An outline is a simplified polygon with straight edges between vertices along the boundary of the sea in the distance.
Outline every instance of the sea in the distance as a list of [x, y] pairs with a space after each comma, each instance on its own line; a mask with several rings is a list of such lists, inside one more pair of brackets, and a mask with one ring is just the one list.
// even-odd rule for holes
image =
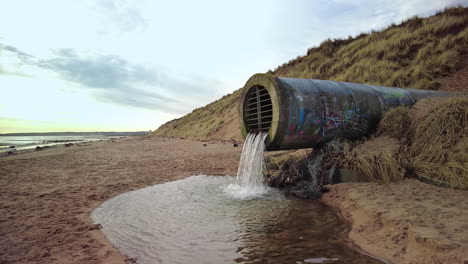
[[148, 134], [148, 131], [140, 131], [136, 132], [76, 132], [54, 133], [26, 133], [4, 134], [0, 134], [0, 152], [3, 152], [15, 150], [21, 150], [35, 148], [38, 146], [42, 147], [47, 146], [51, 146], [59, 144], [74, 143], [80, 143], [92, 141], [106, 140], [128, 136], [140, 136]]

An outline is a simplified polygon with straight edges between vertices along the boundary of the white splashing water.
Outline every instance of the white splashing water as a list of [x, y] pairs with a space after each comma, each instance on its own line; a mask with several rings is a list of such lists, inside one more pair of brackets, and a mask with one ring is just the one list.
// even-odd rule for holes
[[247, 136], [243, 147], [236, 179], [236, 183], [228, 185], [225, 191], [229, 194], [237, 198], [243, 199], [262, 195], [268, 191], [268, 187], [264, 183], [263, 174], [264, 162], [265, 140], [268, 134], [269, 133], [263, 132], [258, 133], [249, 133]]

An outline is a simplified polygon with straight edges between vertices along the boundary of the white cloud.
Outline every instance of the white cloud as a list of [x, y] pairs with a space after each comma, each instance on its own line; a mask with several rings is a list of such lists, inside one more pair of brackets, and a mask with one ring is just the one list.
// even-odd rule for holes
[[161, 70], [132, 63], [116, 55], [82, 55], [71, 49], [62, 49], [54, 52], [54, 57], [43, 59], [37, 58], [11, 46], [0, 44], [0, 50], [10, 55], [1, 57], [10, 70], [3, 73], [13, 75], [23, 75], [35, 73], [35, 77], [46, 75], [58, 77], [65, 81], [71, 82], [79, 85], [81, 89], [89, 89], [97, 100], [102, 102], [118, 104], [125, 106], [148, 109], [175, 114], [183, 114], [192, 110], [201, 101], [222, 95], [218, 90], [217, 86], [223, 85], [219, 81], [200, 78], [196, 76], [185, 77], [180, 74], [169, 75]]
[[134, 5], [134, 1], [118, 0], [98, 0], [95, 7], [97, 12], [103, 14], [108, 17], [109, 20], [119, 27], [119, 29], [125, 32], [137, 30], [142, 30], [146, 29], [148, 25], [145, 19], [141, 13], [139, 8]]

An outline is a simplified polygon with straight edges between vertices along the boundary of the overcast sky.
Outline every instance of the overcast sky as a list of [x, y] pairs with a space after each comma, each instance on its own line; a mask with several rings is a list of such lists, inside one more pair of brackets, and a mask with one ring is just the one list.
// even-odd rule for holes
[[337, 38], [382, 29], [393, 22], [397, 23], [414, 15], [429, 16], [449, 5], [468, 5], [468, 0], [390, 0], [386, 1], [364, 0], [318, 0], [222, 1], [90, 0], [45, 0], [37, 1], [15, 0], [2, 2], [0, 13], [0, 133], [18, 132], [75, 131], [122, 131], [153, 130], [163, 123], [187, 113], [241, 87], [251, 75], [271, 69], [299, 55], [304, 55], [309, 47], [318, 45], [327, 38]]

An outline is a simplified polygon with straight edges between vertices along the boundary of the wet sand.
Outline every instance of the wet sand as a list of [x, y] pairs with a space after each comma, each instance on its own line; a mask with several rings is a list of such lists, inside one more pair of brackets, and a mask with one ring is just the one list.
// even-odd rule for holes
[[[232, 143], [210, 142], [153, 137], [149, 138], [126, 138], [110, 142], [94, 142], [86, 146], [58, 147], [45, 150], [0, 158], [0, 259], [0, 263], [120, 263], [131, 262], [110, 245], [97, 226], [92, 223], [90, 213], [103, 202], [119, 194], [147, 186], [180, 179], [196, 174], [236, 174], [242, 145], [233, 148]], [[384, 185], [369, 183], [340, 184], [333, 186], [323, 199], [327, 203], [340, 209], [344, 217], [352, 222], [351, 238], [361, 247], [372, 254], [389, 259], [396, 263], [461, 263], [468, 250], [468, 214], [467, 191], [455, 191], [436, 187], [412, 180], [401, 183]]]

